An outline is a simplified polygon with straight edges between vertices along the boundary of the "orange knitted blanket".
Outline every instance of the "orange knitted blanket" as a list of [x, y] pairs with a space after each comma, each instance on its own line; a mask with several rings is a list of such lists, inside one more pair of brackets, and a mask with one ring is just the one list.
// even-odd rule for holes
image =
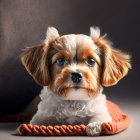
[[[43, 126], [45, 125], [40, 126], [36, 125], [32, 126], [31, 124], [21, 124], [18, 128], [20, 135], [27, 135], [44, 136], [64, 136], [68, 135], [71, 136], [75, 136], [86, 135], [86, 126], [84, 124], [72, 126], [71, 125], [65, 126], [67, 125], [55, 126]], [[123, 114], [123, 113], [117, 105], [112, 102], [107, 100], [106, 104], [107, 104], [108, 109], [109, 113], [112, 118], [112, 123], [103, 123], [102, 126], [102, 130], [101, 134], [114, 134], [119, 132], [127, 128], [129, 128], [128, 127], [130, 123], [130, 119], [127, 115]]]

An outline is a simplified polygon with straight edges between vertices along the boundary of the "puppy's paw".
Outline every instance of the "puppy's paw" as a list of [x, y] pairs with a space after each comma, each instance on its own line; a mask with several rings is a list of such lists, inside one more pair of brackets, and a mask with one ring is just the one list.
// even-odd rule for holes
[[88, 136], [96, 136], [100, 135], [100, 134], [102, 130], [102, 122], [100, 121], [96, 121], [98, 122], [89, 123], [86, 127], [86, 132]]

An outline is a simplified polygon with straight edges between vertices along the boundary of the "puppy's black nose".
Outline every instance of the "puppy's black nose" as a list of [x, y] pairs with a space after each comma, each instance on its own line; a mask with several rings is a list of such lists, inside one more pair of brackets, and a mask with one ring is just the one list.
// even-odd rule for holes
[[71, 73], [71, 80], [75, 83], [80, 83], [82, 79], [82, 74], [80, 73]]

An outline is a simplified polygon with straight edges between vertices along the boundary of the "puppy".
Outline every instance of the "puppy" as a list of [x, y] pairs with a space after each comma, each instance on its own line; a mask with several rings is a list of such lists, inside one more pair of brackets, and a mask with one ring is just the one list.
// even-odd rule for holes
[[121, 79], [128, 73], [128, 69], [131, 68], [130, 61], [130, 56], [126, 54], [119, 50], [114, 49], [111, 43], [105, 39], [105, 36], [100, 37], [100, 29], [97, 27], [90, 27], [90, 36], [85, 35], [81, 34], [73, 34], [60, 36], [57, 30], [53, 27], [49, 27], [47, 31], [46, 38], [44, 42], [41, 45], [33, 47], [29, 47], [24, 50], [21, 57], [21, 61], [29, 73], [39, 85], [43, 86], [40, 95], [41, 100], [38, 106], [38, 110], [32, 118], [30, 123], [34, 125], [56, 125], [69, 124], [73, 125], [80, 124], [84, 124], [88, 127], [86, 127], [87, 134], [91, 136], [98, 135], [101, 133], [101, 126], [103, 122], [113, 122], [108, 112], [106, 105], [106, 96], [102, 93], [103, 91], [102, 85], [106, 87], [115, 85]]

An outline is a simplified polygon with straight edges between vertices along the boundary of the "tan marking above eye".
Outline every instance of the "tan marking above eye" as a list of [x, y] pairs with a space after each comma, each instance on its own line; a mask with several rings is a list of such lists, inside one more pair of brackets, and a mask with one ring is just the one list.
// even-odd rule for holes
[[63, 57], [68, 61], [70, 58], [70, 56], [68, 52], [63, 50], [60, 51], [53, 56], [52, 59], [52, 64], [55, 63], [58, 58]]
[[85, 60], [85, 63], [87, 59], [91, 57], [92, 58], [96, 61], [96, 63], [100, 65], [100, 63], [101, 65], [99, 56], [95, 53], [93, 52], [89, 52], [91, 53], [88, 53], [82, 56], [83, 63]]
[[85, 63], [85, 62], [89, 57], [93, 57], [91, 58], [95, 59], [96, 63], [99, 65], [101, 65], [100, 58], [97, 53], [97, 50], [94, 48], [90, 46], [80, 46], [78, 50], [78, 60], [81, 62]]

